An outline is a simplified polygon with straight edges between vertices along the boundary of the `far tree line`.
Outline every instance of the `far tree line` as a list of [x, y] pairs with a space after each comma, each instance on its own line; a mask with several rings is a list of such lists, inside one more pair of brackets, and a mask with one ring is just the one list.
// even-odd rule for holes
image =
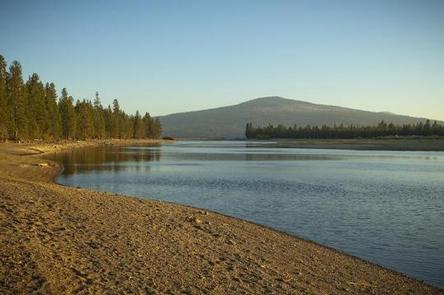
[[30, 75], [25, 83], [22, 76], [22, 69], [19, 62], [13, 60], [7, 72], [7, 65], [4, 57], [0, 54], [0, 140], [61, 139], [94, 139], [117, 138], [121, 139], [134, 138], [159, 138], [161, 134], [161, 124], [158, 118], [152, 118], [148, 112], [142, 116], [138, 111], [132, 115], [127, 114], [120, 108], [118, 100], [114, 99], [112, 106], [103, 107], [97, 91], [93, 100], [88, 99], [76, 100], [68, 94], [67, 88], [62, 89], [59, 96], [54, 83], [43, 83], [37, 73]]
[[392, 123], [387, 123], [383, 121], [376, 125], [372, 126], [342, 125], [344, 124], [330, 126], [326, 125], [318, 126], [291, 126], [287, 127], [282, 125], [275, 126], [271, 125], [264, 127], [253, 127], [252, 123], [247, 123], [245, 133], [246, 137], [250, 139], [288, 138], [293, 139], [308, 139], [312, 138], [323, 139], [341, 139], [364, 138], [369, 138], [393, 136], [444, 136], [444, 125], [440, 125], [435, 120], [432, 124], [429, 119], [424, 122], [420, 122], [413, 124], [396, 125]]

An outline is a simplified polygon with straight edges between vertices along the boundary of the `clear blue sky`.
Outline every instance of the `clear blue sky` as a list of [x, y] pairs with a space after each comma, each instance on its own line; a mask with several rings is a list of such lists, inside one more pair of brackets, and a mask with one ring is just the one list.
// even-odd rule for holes
[[38, 72], [43, 80], [55, 82], [58, 89], [65, 87], [76, 98], [93, 98], [95, 91], [99, 91], [105, 105], [117, 97], [126, 111], [149, 111], [155, 115], [234, 104], [256, 97], [275, 95], [318, 103], [338, 105], [376, 111], [387, 111], [444, 120], [444, 0], [324, 1], [309, 0], [305, 1], [184, 1], [20, 1], [0, 0], [0, 51], [10, 63], [14, 58], [21, 62], [26, 76], [33, 72]]

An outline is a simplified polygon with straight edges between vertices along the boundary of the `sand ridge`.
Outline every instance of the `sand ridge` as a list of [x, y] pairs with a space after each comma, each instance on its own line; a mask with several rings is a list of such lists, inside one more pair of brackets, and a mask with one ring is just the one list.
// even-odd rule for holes
[[[78, 143], [74, 146], [34, 145], [19, 145], [9, 144], [0, 146], [0, 293], [7, 294], [239, 294], [444, 294], [441, 290], [378, 266], [322, 246], [248, 222], [199, 209], [162, 202], [61, 186], [53, 183], [52, 179], [60, 170], [58, 164], [39, 157], [41, 151], [48, 152], [87, 145]], [[91, 144], [105, 144], [100, 141]], [[135, 144], [129, 142], [119, 144]]]

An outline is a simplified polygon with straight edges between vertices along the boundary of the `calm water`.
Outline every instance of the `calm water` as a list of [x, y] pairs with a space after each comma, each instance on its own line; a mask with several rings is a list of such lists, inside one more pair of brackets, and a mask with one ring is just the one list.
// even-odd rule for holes
[[57, 180], [63, 184], [175, 202], [205, 208], [262, 224], [333, 247], [439, 286], [444, 288], [444, 152], [353, 151], [345, 150], [282, 148], [275, 143], [234, 142], [178, 142], [174, 144], [150, 147], [104, 148], [87, 149], [57, 156], [65, 165], [64, 173]]

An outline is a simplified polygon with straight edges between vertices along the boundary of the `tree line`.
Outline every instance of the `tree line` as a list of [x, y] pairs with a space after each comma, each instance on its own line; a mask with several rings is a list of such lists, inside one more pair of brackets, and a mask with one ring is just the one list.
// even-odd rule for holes
[[275, 126], [271, 125], [264, 127], [253, 127], [252, 123], [247, 123], [246, 126], [245, 134], [248, 139], [290, 138], [293, 139], [308, 139], [312, 138], [323, 139], [341, 139], [364, 138], [370, 138], [392, 136], [444, 136], [444, 125], [440, 125], [435, 120], [432, 124], [429, 119], [424, 122], [420, 122], [413, 124], [396, 125], [392, 123], [387, 123], [383, 121], [374, 126], [338, 125], [331, 126], [323, 125], [321, 127], [308, 125], [304, 127], [292, 126], [287, 127], [282, 125]]
[[0, 140], [61, 139], [94, 139], [117, 138], [121, 139], [134, 138], [159, 138], [161, 134], [161, 124], [158, 118], [152, 118], [148, 112], [141, 116], [138, 110], [134, 115], [127, 114], [120, 108], [118, 100], [114, 99], [112, 106], [103, 107], [97, 91], [93, 100], [84, 99], [75, 101], [73, 97], [69, 95], [67, 89], [63, 87], [59, 96], [54, 83], [43, 83], [38, 75], [34, 72], [25, 83], [22, 76], [22, 67], [18, 61], [12, 61], [8, 72], [5, 58], [0, 54]]

